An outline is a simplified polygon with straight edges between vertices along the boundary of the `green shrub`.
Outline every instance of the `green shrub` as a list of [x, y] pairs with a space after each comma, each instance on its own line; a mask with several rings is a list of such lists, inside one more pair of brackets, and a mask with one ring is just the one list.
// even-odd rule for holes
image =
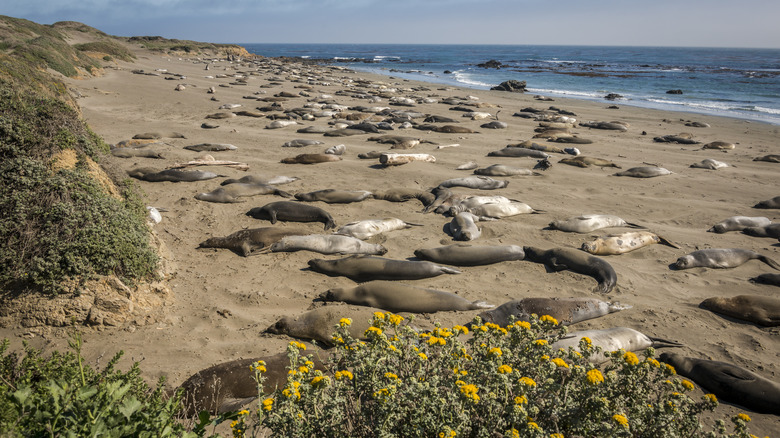
[[[612, 361], [601, 370], [587, 360], [598, 350], [585, 337], [579, 344], [581, 353], [572, 349], [553, 351], [550, 345], [567, 331], [549, 316], [529, 322], [518, 322], [506, 328], [476, 320], [467, 341], [460, 340], [469, 330], [460, 326], [449, 329], [438, 327], [430, 333], [420, 334], [402, 322], [401, 316], [377, 312], [364, 342], [351, 339], [346, 328], [352, 322], [343, 318], [334, 339], [338, 346], [327, 360], [326, 373], [312, 369], [311, 357], [303, 354], [304, 344], [292, 342], [288, 348], [291, 366], [286, 386], [260, 401], [254, 412], [243, 410], [232, 424], [234, 437], [255, 436], [267, 428], [276, 437], [500, 437], [687, 437], [691, 436], [748, 437], [744, 413], [733, 419], [735, 432], [729, 435], [720, 425], [718, 431], [705, 433], [699, 419], [701, 413], [715, 409], [718, 401], [710, 394], [697, 401], [686, 395], [695, 385], [675, 376], [674, 369], [653, 359], [654, 349], [647, 349], [642, 360], [632, 352], [606, 353]], [[254, 363], [259, 384], [263, 381], [264, 363]]]
[[132, 61], [135, 57], [130, 50], [116, 42], [112, 41], [102, 41], [98, 42], [94, 42], [74, 45], [74, 49], [84, 52], [93, 52], [104, 53], [113, 57], [126, 61]]
[[80, 352], [81, 338], [77, 333], [70, 342], [73, 352], [65, 353], [54, 352], [49, 358], [42, 357], [40, 352], [26, 346], [23, 356], [7, 352], [9, 342], [5, 339], [0, 345], [0, 436], [74, 436], [152, 437], [181, 436], [185, 428], [175, 420], [181, 405], [178, 395], [166, 400], [164, 396], [164, 380], [160, 380], [153, 390], [141, 378], [137, 362], [127, 373], [115, 370], [115, 365], [123, 353], [119, 353], [101, 370], [94, 370], [85, 364]]

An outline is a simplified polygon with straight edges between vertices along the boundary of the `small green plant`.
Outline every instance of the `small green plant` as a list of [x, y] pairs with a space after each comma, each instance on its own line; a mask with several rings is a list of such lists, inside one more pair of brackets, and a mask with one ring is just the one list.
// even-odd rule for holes
[[[505, 328], [475, 319], [471, 329], [459, 326], [448, 329], [437, 326], [431, 333], [417, 333], [396, 314], [376, 312], [365, 342], [351, 338], [347, 330], [352, 321], [343, 318], [334, 336], [335, 352], [329, 356], [326, 371], [314, 370], [311, 356], [304, 355], [305, 345], [294, 341], [287, 348], [291, 363], [286, 386], [269, 396], [261, 396], [256, 408], [239, 412], [232, 424], [233, 437], [258, 436], [262, 430], [270, 430], [275, 437], [315, 436], [320, 437], [553, 437], [748, 437], [746, 415], [734, 417], [734, 433], [727, 433], [724, 426], [718, 431], [704, 432], [699, 417], [717, 406], [717, 400], [711, 393], [697, 401], [686, 395], [695, 385], [676, 376], [673, 367], [658, 362], [651, 347], [641, 357], [626, 351], [607, 353], [612, 361], [601, 370], [588, 361], [597, 350], [586, 337], [580, 341], [579, 350], [554, 350], [549, 346], [567, 331], [548, 315], [530, 322], [520, 321]], [[262, 387], [265, 363], [254, 363], [258, 384]]]
[[165, 399], [162, 378], [155, 388], [150, 388], [141, 377], [137, 362], [127, 373], [114, 368], [123, 353], [116, 354], [102, 370], [94, 370], [85, 363], [80, 351], [82, 342], [79, 333], [74, 333], [69, 344], [73, 352], [65, 353], [54, 352], [49, 358], [42, 357], [40, 352], [26, 346], [22, 357], [15, 353], [8, 353], [8, 339], [0, 343], [0, 436], [75, 436], [154, 437], [182, 436], [185, 427], [175, 420], [180, 404], [179, 395]]

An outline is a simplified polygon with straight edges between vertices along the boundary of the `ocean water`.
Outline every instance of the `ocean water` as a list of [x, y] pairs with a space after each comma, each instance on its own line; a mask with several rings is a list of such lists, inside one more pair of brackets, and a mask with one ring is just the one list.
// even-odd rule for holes
[[[345, 66], [357, 71], [379, 73], [396, 77], [484, 90], [510, 79], [526, 81], [529, 93], [607, 102], [604, 97], [611, 92], [623, 96], [615, 104], [734, 117], [776, 124], [780, 124], [780, 49], [558, 46], [500, 45], [415, 45], [362, 44], [242, 44], [249, 52], [270, 57], [288, 56], [315, 59]], [[477, 65], [494, 59], [502, 64], [500, 68], [484, 68]], [[682, 94], [667, 94], [668, 90], [682, 90]]]

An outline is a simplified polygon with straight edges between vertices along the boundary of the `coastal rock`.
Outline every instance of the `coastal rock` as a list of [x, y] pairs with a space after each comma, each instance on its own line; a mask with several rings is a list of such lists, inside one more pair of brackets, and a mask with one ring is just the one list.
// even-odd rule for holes
[[615, 93], [608, 93], [603, 99], [610, 100], [622, 99], [623, 97], [622, 95]]
[[675, 90], [670, 90], [666, 91], [666, 94], [674, 94], [679, 95], [683, 94], [683, 91], [680, 89], [673, 89]]
[[497, 69], [502, 67], [503, 65], [502, 63], [496, 60], [490, 60], [484, 63], [477, 64], [478, 67], [485, 68], [495, 68]]
[[503, 82], [497, 86], [491, 88], [491, 90], [503, 91], [514, 92], [519, 92], [521, 93], [526, 91], [526, 81], [509, 80]]

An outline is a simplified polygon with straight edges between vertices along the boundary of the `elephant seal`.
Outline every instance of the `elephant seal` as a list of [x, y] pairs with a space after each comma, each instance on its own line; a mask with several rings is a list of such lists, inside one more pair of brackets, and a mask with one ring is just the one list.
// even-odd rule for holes
[[348, 203], [359, 202], [374, 196], [370, 191], [351, 191], [332, 189], [325, 189], [306, 193], [299, 193], [295, 194], [295, 198], [300, 201], [310, 202], [319, 201], [330, 203]]
[[641, 228], [640, 226], [632, 223], [628, 223], [618, 216], [612, 215], [588, 214], [574, 217], [563, 220], [554, 221], [548, 224], [549, 229], [555, 229], [567, 232], [588, 233], [602, 228], [615, 227], [620, 227], [624, 226], [628, 227]]
[[492, 264], [506, 261], [523, 260], [525, 255], [522, 247], [517, 245], [487, 245], [475, 246], [464, 244], [454, 244], [452, 245], [427, 249], [418, 249], [414, 251], [415, 257], [423, 260], [457, 266], [478, 266]]
[[483, 219], [469, 212], [459, 212], [455, 216], [449, 224], [449, 229], [455, 240], [465, 240], [467, 241], [474, 240], [480, 237], [481, 231], [475, 223]]
[[302, 147], [316, 145], [324, 144], [325, 143], [319, 140], [309, 139], [293, 139], [295, 140], [288, 141], [283, 144], [282, 143], [282, 147], [297, 147], [295, 148]]
[[380, 308], [392, 312], [433, 313], [440, 311], [460, 311], [492, 308], [493, 306], [481, 301], [472, 302], [448, 292], [431, 289], [421, 288], [390, 281], [371, 281], [352, 288], [337, 288], [331, 289], [321, 294], [320, 298], [326, 301], [343, 301], [349, 304], [362, 305]]
[[249, 197], [259, 195], [266, 195], [270, 194], [288, 198], [293, 197], [290, 193], [278, 189], [270, 185], [262, 184], [253, 184], [237, 183], [220, 187], [210, 192], [200, 193], [194, 196], [196, 199], [204, 201], [222, 203], [235, 203], [246, 202], [238, 198], [245, 197]]
[[491, 121], [491, 122], [480, 125], [481, 128], [490, 129], [506, 129], [508, 126], [508, 124], [504, 122], [498, 121]]
[[293, 157], [288, 157], [281, 160], [281, 163], [288, 164], [314, 164], [328, 162], [332, 162], [341, 161], [343, 158], [337, 155], [321, 153], [313, 153], [309, 154], [300, 154]]
[[540, 151], [521, 147], [507, 147], [500, 150], [489, 152], [486, 156], [497, 157], [524, 157], [537, 158], [542, 159], [549, 158], [549, 154], [545, 152]]
[[355, 254], [382, 255], [388, 252], [386, 248], [380, 244], [371, 244], [350, 236], [331, 234], [326, 235], [322, 234], [312, 234], [308, 235], [294, 235], [284, 237], [269, 247], [271, 252], [293, 252], [302, 250], [306, 250], [316, 252], [323, 254]]
[[545, 145], [539, 144], [529, 140], [528, 140], [515, 144], [510, 144], [505, 147], [508, 148], [520, 148], [529, 149], [549, 153], [553, 153], [566, 154], [565, 150], [555, 146]]
[[428, 191], [424, 191], [417, 189], [412, 189], [396, 188], [394, 189], [389, 189], [384, 191], [376, 192], [373, 195], [374, 199], [378, 199], [393, 202], [405, 202], [412, 199], [417, 199], [422, 203], [424, 207], [430, 205], [435, 200], [436, 196], [432, 193]]
[[474, 170], [474, 175], [495, 176], [539, 176], [542, 175], [527, 168], [519, 168], [506, 165], [495, 164], [484, 168], [479, 168]]
[[688, 357], [671, 353], [662, 353], [658, 359], [674, 367], [677, 374], [691, 379], [705, 390], [712, 393], [719, 399], [745, 407], [760, 413], [780, 415], [780, 384], [756, 374], [746, 369], [724, 362]]
[[693, 168], [700, 168], [712, 170], [716, 170], [722, 168], [726, 168], [730, 166], [726, 163], [712, 159], [705, 159], [700, 162], [691, 164], [690, 167]]
[[184, 149], [190, 150], [198, 152], [213, 151], [220, 151], [237, 150], [238, 148], [232, 144], [212, 143], [201, 143], [195, 145], [185, 146]]
[[666, 143], [689, 144], [700, 144], [700, 142], [693, 139], [693, 134], [689, 133], [680, 133], [678, 134], [672, 134], [663, 136], [655, 137], [653, 140], [656, 142]]
[[145, 133], [137, 134], [132, 137], [134, 139], [138, 139], [155, 140], [165, 138], [187, 138], [183, 134], [176, 132], [149, 132]]
[[503, 327], [507, 326], [518, 320], [530, 321], [532, 313], [538, 316], [548, 315], [554, 317], [561, 325], [568, 325], [606, 315], [610, 313], [632, 308], [632, 306], [602, 301], [594, 298], [556, 298], [540, 297], [538, 298], [526, 298], [510, 301], [492, 310], [483, 312], [478, 315], [484, 322], [491, 322]]
[[614, 162], [608, 160], [595, 157], [580, 156], [564, 158], [558, 161], [561, 163], [576, 166], [586, 168], [592, 165], [602, 167], [607, 167], [622, 168]]
[[287, 201], [279, 201], [267, 204], [262, 207], [254, 207], [245, 214], [256, 219], [261, 219], [268, 220], [274, 225], [278, 220], [298, 222], [323, 222], [326, 230], [336, 227], [336, 223], [329, 213], [319, 208], [297, 202]]
[[755, 323], [764, 326], [780, 326], [780, 300], [773, 297], [767, 297], [756, 295], [739, 295], [730, 298], [716, 297], [709, 298], [700, 303], [700, 307], [707, 309], [716, 313]]
[[688, 269], [697, 267], [720, 268], [732, 268], [740, 266], [750, 260], [757, 259], [764, 262], [774, 269], [780, 270], [780, 266], [777, 262], [751, 250], [735, 248], [729, 249], [704, 249], [695, 251], [679, 258], [673, 266], [677, 269]]
[[440, 213], [449, 212], [453, 217], [457, 213], [488, 204], [509, 204], [514, 202], [518, 202], [502, 196], [483, 196], [461, 195], [453, 195], [453, 196], [443, 203], [435, 212]]
[[766, 217], [757, 217], [733, 216], [716, 224], [706, 231], [720, 234], [731, 231], [741, 231], [749, 227], [763, 227], [771, 224], [771, 220]]
[[773, 238], [777, 239], [780, 238], [780, 223], [773, 223], [764, 226], [754, 227], [748, 227], [743, 229], [741, 233], [756, 237], [764, 237]]
[[225, 248], [245, 257], [252, 255], [257, 254], [257, 250], [265, 248], [275, 243], [282, 238], [291, 235], [304, 235], [309, 234], [309, 231], [302, 229], [282, 227], [264, 227], [237, 231], [225, 237], [212, 237], [200, 243], [198, 248]]
[[734, 143], [727, 142], [723, 141], [713, 141], [702, 146], [702, 149], [726, 150], [732, 150], [736, 147]]
[[561, 348], [566, 349], [570, 347], [574, 348], [576, 351], [580, 351], [579, 346], [580, 340], [584, 337], [589, 338], [593, 346], [601, 347], [602, 351], [592, 354], [589, 359], [592, 363], [602, 363], [608, 360], [604, 353], [621, 350], [628, 351], [639, 351], [651, 347], [681, 347], [679, 343], [662, 339], [650, 337], [634, 329], [626, 327], [615, 327], [607, 329], [602, 329], [586, 330], [568, 333], [558, 340], [550, 345], [554, 352]]
[[547, 250], [543, 250], [539, 248], [524, 246], [525, 260], [544, 264], [554, 272], [568, 269], [574, 272], [593, 277], [597, 280], [598, 285], [595, 290], [602, 293], [609, 293], [615, 286], [617, 282], [617, 274], [613, 268], [609, 263], [602, 259], [572, 248], [555, 248]]
[[651, 166], [641, 166], [632, 168], [613, 174], [613, 176], [626, 176], [638, 178], [648, 178], [660, 176], [669, 175], [673, 173], [666, 169], [661, 167]]
[[780, 209], [780, 195], [775, 197], [768, 200], [761, 201], [754, 205], [753, 208], [770, 209]]
[[117, 148], [111, 149], [111, 153], [114, 157], [123, 158], [144, 158], [163, 159], [164, 157], [160, 152], [149, 149], [125, 148]]
[[[257, 399], [259, 395], [253, 364], [261, 360], [265, 363], [266, 371], [264, 372], [263, 393], [270, 394], [286, 385], [290, 361], [286, 352], [270, 356], [245, 359], [238, 359], [218, 364], [195, 373], [179, 386], [183, 391], [182, 403], [185, 415], [192, 417], [205, 410], [214, 415], [237, 410], [243, 406]], [[311, 357], [315, 369], [323, 369], [322, 357], [330, 355], [327, 351], [321, 350]]]
[[679, 249], [679, 246], [649, 231], [635, 231], [618, 234], [598, 238], [591, 242], [582, 243], [581, 249], [591, 254], [598, 255], [610, 255], [627, 253], [651, 244], [664, 244]]
[[166, 181], [175, 182], [191, 182], [211, 179], [222, 176], [212, 172], [194, 170], [188, 171], [177, 169], [168, 169], [160, 171], [152, 168], [138, 168], [127, 172], [129, 176], [138, 179], [150, 182], [162, 182]]
[[333, 345], [333, 336], [341, 318], [351, 318], [352, 324], [347, 328], [350, 335], [356, 339], [366, 339], [365, 331], [371, 326], [370, 322], [375, 312], [381, 312], [381, 309], [363, 306], [341, 305], [326, 305], [304, 313], [295, 317], [285, 316], [269, 327], [264, 331], [272, 334], [285, 335], [300, 339], [311, 339], [327, 345]]
[[753, 161], [760, 161], [776, 163], [780, 163], [780, 154], [770, 154], [763, 156], [754, 158]]
[[276, 185], [287, 184], [301, 179], [297, 177], [281, 176], [277, 176], [268, 178], [252, 175], [248, 175], [238, 179], [226, 179], [219, 184], [223, 186], [237, 183], [250, 184], [257, 184]]
[[394, 260], [380, 257], [358, 256], [353, 256], [335, 260], [313, 259], [308, 262], [311, 269], [317, 272], [332, 276], [344, 276], [358, 282], [376, 280], [414, 280], [434, 277], [444, 274], [460, 274], [461, 272], [454, 268], [439, 265], [426, 261]]
[[596, 121], [580, 122], [579, 126], [587, 127], [590, 128], [608, 130], [627, 131], [629, 126], [628, 123], [616, 121], [610, 122]]
[[455, 178], [443, 181], [439, 185], [439, 187], [445, 187], [449, 188], [454, 187], [465, 187], [473, 189], [488, 190], [508, 187], [509, 181], [505, 180], [496, 180], [487, 176], [471, 176], [469, 177]]
[[446, 125], [442, 126], [434, 126], [429, 130], [439, 133], [478, 133], [480, 132], [465, 127], [453, 125]]
[[780, 274], [765, 273], [767, 274], [761, 274], [756, 277], [750, 279], [751, 282], [755, 283], [772, 285], [776, 286], [780, 286]]
[[[527, 204], [513, 201], [509, 203], [492, 203], [482, 204], [478, 206], [466, 209], [466, 211], [477, 216], [482, 220], [486, 218], [498, 219], [523, 214], [527, 214], [540, 213], [540, 211], [535, 210]], [[452, 215], [453, 210], [460, 207], [452, 207], [450, 211]]]
[[386, 218], [384, 219], [367, 220], [352, 222], [347, 224], [338, 229], [337, 234], [351, 236], [363, 240], [365, 240], [382, 233], [390, 231], [405, 229], [415, 226], [420, 226], [422, 225], [408, 223], [396, 218]]

